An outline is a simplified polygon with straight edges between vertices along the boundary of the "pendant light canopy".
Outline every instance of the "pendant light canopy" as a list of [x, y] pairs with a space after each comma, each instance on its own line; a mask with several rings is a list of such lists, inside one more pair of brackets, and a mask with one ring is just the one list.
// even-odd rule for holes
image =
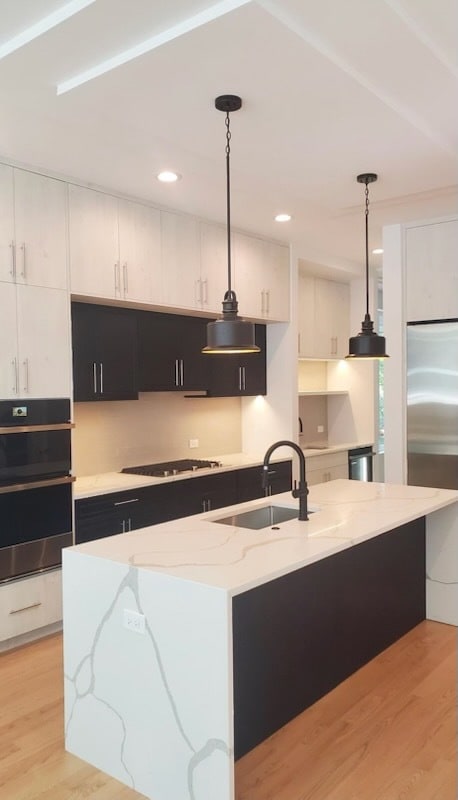
[[349, 354], [345, 357], [348, 359], [383, 359], [389, 357], [385, 352], [386, 348], [385, 338], [379, 335], [373, 330], [374, 325], [369, 313], [369, 255], [368, 232], [369, 198], [368, 184], [376, 181], [378, 176], [374, 173], [365, 173], [357, 176], [357, 182], [365, 184], [365, 236], [366, 258], [366, 311], [362, 326], [361, 332], [356, 336], [350, 338], [349, 343]]
[[238, 317], [238, 302], [235, 293], [232, 289], [231, 276], [231, 238], [230, 215], [230, 119], [229, 114], [240, 109], [242, 105], [242, 101], [240, 97], [233, 95], [223, 95], [215, 98], [215, 108], [226, 113], [226, 189], [227, 211], [227, 281], [228, 287], [222, 303], [222, 319], [210, 322], [207, 326], [207, 344], [202, 353], [215, 354], [254, 353], [261, 351], [255, 342], [255, 325]]

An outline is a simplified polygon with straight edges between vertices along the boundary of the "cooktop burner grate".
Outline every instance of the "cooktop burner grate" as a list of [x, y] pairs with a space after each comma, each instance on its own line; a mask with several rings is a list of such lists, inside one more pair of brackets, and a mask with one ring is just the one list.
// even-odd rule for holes
[[214, 468], [221, 466], [220, 462], [216, 461], [189, 459], [183, 459], [174, 461], [123, 468], [120, 472], [130, 474], [143, 475], [153, 477], [166, 477], [188, 471], [195, 471], [199, 469]]

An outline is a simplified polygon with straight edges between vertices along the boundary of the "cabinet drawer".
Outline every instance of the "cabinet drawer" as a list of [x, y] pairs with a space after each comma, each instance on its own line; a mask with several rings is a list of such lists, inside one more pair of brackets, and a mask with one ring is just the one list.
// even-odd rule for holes
[[37, 575], [0, 586], [0, 640], [2, 641], [62, 620], [62, 602], [61, 569]]
[[335, 452], [323, 454], [324, 455], [308, 456], [306, 459], [306, 466], [307, 472], [315, 470], [325, 470], [335, 466], [348, 465], [348, 450]]

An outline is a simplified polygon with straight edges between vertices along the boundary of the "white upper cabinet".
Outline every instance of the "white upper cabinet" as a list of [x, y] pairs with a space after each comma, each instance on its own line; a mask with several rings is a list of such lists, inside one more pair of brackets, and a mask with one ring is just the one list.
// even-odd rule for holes
[[201, 268], [198, 289], [198, 307], [205, 311], [210, 311], [218, 314], [222, 313], [222, 302], [227, 289], [228, 269], [227, 234], [225, 228], [207, 223], [201, 223], [200, 230]]
[[65, 289], [67, 285], [67, 272], [66, 183], [23, 170], [0, 165], [0, 279], [26, 285]]
[[299, 281], [299, 355], [304, 358], [314, 358], [328, 360], [344, 358], [348, 351], [350, 328], [350, 290], [348, 284], [312, 276], [302, 275]]
[[313, 276], [300, 273], [298, 279], [298, 352], [300, 357], [311, 357], [314, 350], [315, 328], [315, 280]]
[[118, 284], [123, 299], [136, 300], [146, 302], [161, 302], [161, 250], [160, 211], [135, 202], [119, 200], [118, 208], [119, 220], [119, 257], [120, 271]]
[[200, 277], [200, 232], [198, 219], [190, 216], [169, 212], [161, 212], [162, 278], [162, 303], [167, 306], [193, 309], [202, 307], [201, 300], [203, 289]]
[[232, 240], [233, 244], [233, 287], [236, 292], [239, 305], [240, 315], [266, 321], [289, 321], [289, 247], [277, 244], [239, 233], [235, 233]]
[[70, 268], [72, 293], [114, 299], [135, 300], [145, 302], [160, 302], [160, 240], [159, 211], [135, 202], [122, 200], [107, 194], [75, 185], [69, 185]]
[[[429, 224], [406, 229], [406, 269], [407, 321], [415, 321], [454, 318], [458, 317], [458, 272], [457, 263], [458, 241], [458, 220], [452, 220], [434, 224]], [[440, 280], [436, 279], [440, 274]]]
[[79, 186], [69, 185], [69, 236], [71, 293], [111, 298], [119, 297], [119, 268], [118, 214], [117, 199], [109, 195]]
[[0, 312], [3, 323], [2, 345], [0, 357], [0, 396], [5, 398], [26, 397], [69, 397], [71, 392], [71, 362], [69, 308], [69, 298], [66, 290], [55, 289], [0, 283]]

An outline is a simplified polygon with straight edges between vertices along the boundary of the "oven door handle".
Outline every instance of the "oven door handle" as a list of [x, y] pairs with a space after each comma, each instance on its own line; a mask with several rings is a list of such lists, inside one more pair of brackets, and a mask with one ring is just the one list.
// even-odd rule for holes
[[0, 426], [0, 435], [4, 435], [22, 433], [44, 432], [62, 430], [68, 430], [75, 427], [75, 423], [58, 423], [54, 424], [46, 424], [7, 426]]
[[0, 486], [0, 494], [3, 494], [22, 491], [26, 491], [32, 489], [40, 488], [75, 482], [77, 476], [71, 476], [67, 475], [54, 478], [30, 481], [31, 482], [6, 485]]

